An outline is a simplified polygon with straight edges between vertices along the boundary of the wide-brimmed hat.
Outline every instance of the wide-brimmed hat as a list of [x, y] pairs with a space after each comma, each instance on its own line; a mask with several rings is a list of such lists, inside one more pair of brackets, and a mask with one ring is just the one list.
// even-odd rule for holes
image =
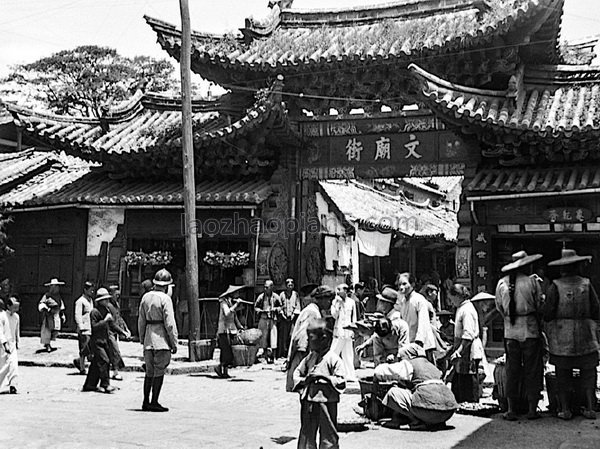
[[243, 285], [229, 285], [228, 289], [218, 297], [220, 298], [231, 295], [232, 294], [245, 288], [247, 286]]
[[46, 286], [51, 286], [56, 285], [58, 286], [65, 285], [65, 282], [60, 281], [56, 278], [52, 278], [49, 282], [44, 284]]
[[489, 293], [485, 292], [479, 292], [471, 298], [471, 302], [483, 301], [488, 300], [495, 300], [495, 296]]
[[395, 304], [398, 298], [398, 292], [390, 287], [385, 287], [382, 291], [381, 293], [376, 295], [377, 299], [386, 302], [393, 304]]
[[158, 271], [157, 271], [152, 282], [156, 285], [164, 286], [169, 285], [173, 283], [172, 277], [169, 271], [164, 268]]
[[512, 262], [502, 267], [501, 270], [503, 272], [507, 272], [530, 264], [544, 257], [540, 254], [529, 255], [524, 251], [518, 251], [512, 255]]
[[99, 288], [96, 293], [96, 296], [94, 300], [96, 301], [96, 302], [101, 300], [108, 299], [112, 298], [112, 297], [106, 288]]
[[563, 249], [561, 252], [561, 258], [548, 263], [549, 266], [560, 266], [572, 264], [580, 262], [585, 261], [591, 262], [592, 256], [588, 255], [589, 256], [583, 256], [577, 255], [576, 251], [572, 249]]

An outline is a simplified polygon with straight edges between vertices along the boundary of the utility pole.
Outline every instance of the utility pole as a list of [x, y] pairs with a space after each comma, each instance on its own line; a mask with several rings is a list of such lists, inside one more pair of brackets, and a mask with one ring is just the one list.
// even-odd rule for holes
[[194, 163], [194, 156], [192, 128], [191, 87], [191, 38], [190, 21], [188, 0], [180, 0], [180, 6], [182, 29], [182, 34], [180, 62], [180, 68], [182, 92], [182, 144], [184, 203], [184, 218], [186, 261], [186, 281], [189, 312], [189, 324], [188, 347], [190, 362], [199, 360], [200, 321], [199, 309], [197, 231], [196, 212], [196, 193]]

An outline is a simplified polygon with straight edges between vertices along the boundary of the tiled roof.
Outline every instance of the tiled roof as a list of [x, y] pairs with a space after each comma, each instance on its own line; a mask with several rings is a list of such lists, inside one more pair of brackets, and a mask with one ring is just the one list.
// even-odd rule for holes
[[467, 192], [476, 193], [495, 193], [500, 192], [513, 193], [557, 192], [583, 190], [600, 187], [600, 167], [559, 167], [555, 169], [485, 169], [480, 171], [467, 187]]
[[448, 241], [455, 241], [458, 233], [458, 224], [456, 214], [443, 208], [433, 208], [426, 205], [420, 205], [411, 202], [400, 196], [393, 196], [378, 191], [356, 181], [320, 181], [321, 187], [326, 195], [336, 206], [348, 221], [361, 223], [393, 230], [408, 237], [425, 238], [442, 238]]
[[535, 68], [525, 73], [522, 85], [511, 99], [508, 91], [494, 91], [475, 89], [450, 83], [430, 74], [413, 64], [409, 67], [423, 83], [422, 95], [429, 107], [454, 121], [467, 121], [476, 125], [523, 133], [524, 132], [543, 137], [563, 135], [569, 137], [573, 135], [600, 131], [600, 68], [581, 70], [559, 66], [552, 72], [553, 78], [562, 81], [552, 84], [540, 85], [537, 76], [541, 71]]
[[39, 170], [44, 167], [54, 163], [56, 159], [52, 153], [36, 151], [32, 149], [19, 152], [0, 153], [0, 189], [7, 184], [17, 181]]
[[[562, 0], [496, 0], [492, 2], [460, 0], [424, 0], [402, 1], [397, 0], [383, 5], [361, 7], [331, 11], [317, 11], [285, 9], [280, 12], [276, 5], [268, 23], [255, 25], [249, 19], [243, 32], [246, 39], [197, 32], [192, 34], [192, 47], [193, 69], [198, 71], [200, 65], [214, 65], [254, 71], [275, 71], [287, 68], [294, 70], [302, 66], [308, 67], [345, 62], [363, 64], [367, 61], [378, 61], [450, 52], [493, 42], [515, 29], [529, 30], [533, 33], [558, 8], [562, 8]], [[157, 34], [160, 45], [178, 60], [181, 44], [181, 32], [175, 26], [153, 18], [144, 17]]]
[[[40, 206], [74, 204], [83, 205], [119, 205], [123, 206], [134, 205], [183, 205], [183, 188], [181, 183], [164, 181], [152, 182], [141, 180], [119, 180], [111, 179], [106, 172], [90, 172], [89, 168], [76, 168], [54, 167], [39, 174], [22, 184], [0, 195], [0, 206], [6, 208], [23, 208]], [[198, 203], [227, 203], [260, 204], [272, 193], [269, 182], [262, 180], [244, 181], [200, 181], [196, 187], [196, 199]]]
[[[61, 149], [92, 160], [103, 160], [104, 156], [133, 154], [149, 152], [154, 148], [179, 147], [180, 134], [172, 132], [181, 122], [181, 109], [180, 100], [153, 94], [143, 94], [139, 91], [127, 104], [117, 109], [112, 109], [106, 118], [79, 118], [37, 112], [11, 104], [6, 105], [15, 118], [15, 123], [24, 128], [25, 133], [34, 136], [54, 149]], [[272, 110], [278, 106], [267, 99], [256, 103], [252, 108], [238, 115], [237, 119], [231, 119], [231, 107], [226, 100], [212, 101], [198, 101], [193, 104], [194, 147], [206, 147], [216, 140], [235, 137], [241, 134], [245, 134], [268, 119]]]

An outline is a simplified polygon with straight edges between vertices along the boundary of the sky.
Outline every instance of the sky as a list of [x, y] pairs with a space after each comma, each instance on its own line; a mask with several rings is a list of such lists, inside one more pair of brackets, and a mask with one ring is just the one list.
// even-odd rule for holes
[[[125, 56], [146, 55], [165, 58], [169, 57], [156, 42], [156, 36], [142, 18], [145, 14], [174, 24], [180, 25], [179, 0], [0, 0], [0, 76], [6, 75], [11, 65], [30, 62], [62, 50], [90, 44], [112, 47]], [[194, 30], [218, 33], [233, 32], [244, 25], [244, 19], [249, 16], [264, 17], [268, 12], [268, 0], [189, 0], [191, 25]], [[572, 41], [600, 33], [600, 10], [597, 6], [598, 0], [566, 0], [565, 11], [563, 18], [562, 38]], [[385, 3], [390, 0], [295, 0], [294, 8], [335, 8], [365, 4]]]

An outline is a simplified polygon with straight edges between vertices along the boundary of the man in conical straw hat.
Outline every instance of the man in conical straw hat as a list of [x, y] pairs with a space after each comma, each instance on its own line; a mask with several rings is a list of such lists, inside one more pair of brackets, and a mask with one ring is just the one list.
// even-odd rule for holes
[[496, 293], [496, 307], [504, 319], [504, 334], [506, 354], [507, 392], [508, 409], [504, 416], [506, 420], [514, 421], [518, 419], [517, 412], [518, 401], [521, 396], [520, 391], [520, 379], [524, 379], [523, 386], [528, 405], [527, 419], [533, 420], [541, 417], [537, 412], [537, 406], [543, 386], [543, 345], [542, 332], [540, 324], [543, 303], [540, 286], [536, 279], [527, 275], [532, 264], [542, 258], [541, 254], [528, 255], [524, 250], [512, 254], [512, 262], [504, 266], [501, 270], [505, 275], [497, 284]]
[[220, 378], [229, 378], [228, 369], [234, 362], [234, 358], [232, 348], [232, 339], [238, 334], [238, 329], [242, 327], [238, 319], [236, 312], [239, 306], [242, 302], [239, 297], [240, 291], [246, 287], [242, 285], [230, 285], [226, 291], [219, 296], [219, 313], [217, 333], [218, 343], [220, 351], [220, 363], [215, 367], [215, 371]]
[[583, 417], [594, 420], [596, 416], [594, 409], [595, 401], [596, 371], [599, 361], [598, 352], [599, 346], [595, 322], [600, 319], [600, 306], [598, 298], [590, 279], [581, 276], [578, 271], [583, 263], [591, 261], [591, 256], [581, 256], [571, 249], [563, 249], [560, 259], [552, 261], [547, 265], [560, 267], [561, 278], [554, 280], [548, 290], [544, 311], [551, 363], [556, 367], [556, 381], [560, 405], [559, 418], [567, 420], [572, 417], [571, 392], [573, 388], [573, 369], [580, 369], [579, 383], [585, 395], [586, 402]]

